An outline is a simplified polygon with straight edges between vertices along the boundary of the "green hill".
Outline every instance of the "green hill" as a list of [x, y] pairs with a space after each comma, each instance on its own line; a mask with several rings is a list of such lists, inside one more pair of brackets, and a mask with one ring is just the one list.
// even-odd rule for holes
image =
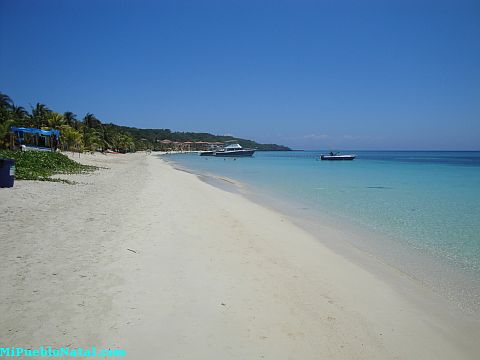
[[231, 140], [237, 140], [241, 146], [249, 148], [255, 148], [261, 151], [290, 151], [290, 148], [282, 145], [274, 144], [261, 144], [251, 140], [238, 138], [231, 136], [219, 135], [215, 135], [208, 133], [182, 132], [173, 132], [169, 129], [142, 129], [123, 126], [119, 126], [120, 130], [130, 135], [137, 141], [145, 140], [152, 145], [154, 149], [159, 149], [160, 145], [157, 143], [162, 140], [168, 140], [182, 142], [190, 141], [195, 142], [199, 141], [210, 142], [223, 142]]

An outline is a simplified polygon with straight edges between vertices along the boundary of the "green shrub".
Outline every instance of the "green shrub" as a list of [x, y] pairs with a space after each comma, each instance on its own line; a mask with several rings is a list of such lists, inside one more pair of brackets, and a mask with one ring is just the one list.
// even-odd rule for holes
[[54, 181], [49, 177], [55, 174], [64, 174], [81, 173], [95, 170], [97, 168], [93, 166], [83, 165], [70, 159], [66, 156], [60, 153], [45, 151], [22, 151], [0, 150], [0, 158], [11, 158], [15, 159], [15, 164], [16, 168], [15, 175], [15, 179], [28, 180], [43, 180]]

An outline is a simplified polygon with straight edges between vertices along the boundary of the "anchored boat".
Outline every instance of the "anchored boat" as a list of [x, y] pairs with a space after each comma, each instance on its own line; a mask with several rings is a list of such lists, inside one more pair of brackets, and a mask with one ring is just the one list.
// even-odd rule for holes
[[214, 152], [214, 156], [219, 157], [251, 157], [255, 153], [256, 149], [252, 149], [244, 148], [242, 146], [235, 142], [231, 142], [230, 144]]
[[353, 160], [357, 157], [356, 156], [355, 154], [345, 154], [343, 155], [337, 152], [336, 153], [332, 152], [328, 153], [330, 154], [325, 155], [321, 155], [321, 160]]
[[231, 141], [227, 141], [226, 144], [220, 147], [218, 146], [213, 146], [208, 150], [199, 152], [199, 156], [205, 156], [228, 157], [251, 157], [255, 153], [256, 149], [243, 148], [240, 144], [238, 144], [236, 140]]
[[245, 149], [241, 147], [242, 146], [237, 143], [232, 143], [219, 150], [214, 152], [214, 156], [219, 157], [250, 157], [254, 155], [255, 149]]
[[214, 156], [214, 151], [210, 151], [210, 150], [208, 151], [200, 151], [199, 154], [201, 156]]

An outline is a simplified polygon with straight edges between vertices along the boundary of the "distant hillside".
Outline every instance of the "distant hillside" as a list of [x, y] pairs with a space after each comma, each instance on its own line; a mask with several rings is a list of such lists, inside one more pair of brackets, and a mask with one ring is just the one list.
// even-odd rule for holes
[[[250, 140], [235, 138], [231, 136], [222, 136], [205, 133], [183, 132], [173, 132], [169, 129], [142, 129], [117, 125], [112, 123], [106, 123], [97, 118], [93, 113], [87, 113], [81, 120], [72, 112], [68, 111], [61, 114], [50, 109], [44, 104], [38, 103], [28, 111], [21, 106], [17, 106], [9, 96], [0, 92], [0, 148], [14, 148], [14, 142], [13, 136], [10, 132], [11, 126], [41, 129], [60, 129], [60, 139], [61, 149], [71, 151], [91, 151], [111, 149], [120, 152], [130, 152], [142, 150], [167, 150], [171, 149], [198, 150], [207, 148], [209, 144], [190, 144], [194, 142], [224, 142], [230, 140], [237, 140], [243, 147], [254, 148], [264, 151], [292, 150], [285, 146], [274, 144], [260, 144]], [[173, 146], [170, 142], [176, 142]]]
[[290, 151], [290, 148], [282, 145], [272, 144], [261, 144], [251, 140], [236, 138], [236, 137], [220, 135], [215, 135], [208, 133], [182, 132], [173, 132], [169, 129], [141, 129], [123, 126], [119, 126], [122, 132], [128, 133], [131, 136], [137, 141], [144, 139], [148, 142], [152, 144], [154, 148], [159, 147], [158, 142], [162, 140], [168, 140], [182, 142], [189, 141], [198, 142], [196, 141], [213, 142], [224, 142], [230, 140], [237, 140], [242, 147], [255, 148], [261, 151]]

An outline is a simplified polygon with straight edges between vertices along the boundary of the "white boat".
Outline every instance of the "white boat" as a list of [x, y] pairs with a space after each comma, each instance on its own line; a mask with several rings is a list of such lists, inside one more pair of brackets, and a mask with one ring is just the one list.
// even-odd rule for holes
[[213, 155], [217, 157], [251, 157], [255, 153], [256, 149], [250, 149], [244, 148], [239, 144], [235, 142], [233, 142], [228, 145], [216, 151], [215, 151]]
[[321, 155], [321, 160], [353, 160], [357, 157], [356, 156], [355, 154], [346, 154], [344, 155], [337, 153], [330, 152], [329, 154], [325, 155]]
[[209, 151], [200, 151], [199, 154], [201, 156], [214, 156], [214, 151], [207, 150]]
[[209, 144], [208, 150], [200, 151], [199, 150], [199, 155], [202, 156], [214, 156], [215, 152], [219, 150], [222, 147], [217, 144], [211, 144], [210, 146]]

